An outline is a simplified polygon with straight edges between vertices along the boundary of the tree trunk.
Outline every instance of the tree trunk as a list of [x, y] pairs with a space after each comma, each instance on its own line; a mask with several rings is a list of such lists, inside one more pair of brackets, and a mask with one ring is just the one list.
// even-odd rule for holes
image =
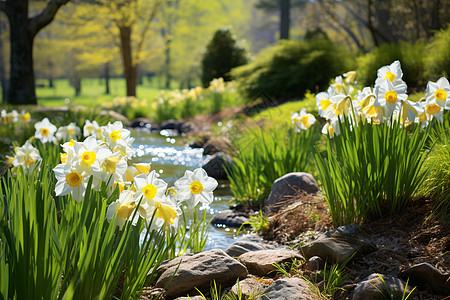
[[6, 58], [2, 36], [5, 30], [4, 26], [3, 19], [0, 19], [0, 82], [2, 90], [2, 100], [4, 104], [6, 103], [7, 95], [7, 82], [5, 66], [6, 64]]
[[165, 75], [165, 88], [168, 89], [170, 88], [171, 77], [170, 68], [171, 61], [170, 54], [170, 50], [171, 38], [167, 38], [165, 44], [166, 44], [165, 53]]
[[126, 83], [126, 90], [127, 96], [136, 96], [136, 82], [137, 78], [136, 65], [133, 64], [132, 52], [131, 39], [131, 26], [119, 26], [120, 35], [121, 51], [124, 67]]
[[283, 39], [289, 39], [290, 18], [290, 0], [279, 0], [280, 2], [280, 40]]
[[33, 34], [29, 31], [28, 24], [28, 1], [10, 1], [7, 7], [7, 14], [10, 26], [10, 34], [11, 48], [10, 61], [11, 65], [10, 70], [10, 79], [7, 99], [7, 103], [14, 104], [37, 104], [35, 89], [35, 80], [34, 76], [32, 52], [33, 46]]
[[105, 94], [110, 94], [110, 77], [109, 66], [109, 62], [105, 64], [105, 71], [104, 75], [105, 81]]

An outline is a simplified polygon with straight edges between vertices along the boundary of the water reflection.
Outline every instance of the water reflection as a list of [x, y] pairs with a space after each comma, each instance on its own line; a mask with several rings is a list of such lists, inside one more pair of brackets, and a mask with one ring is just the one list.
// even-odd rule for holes
[[[193, 170], [203, 166], [208, 156], [203, 156], [203, 149], [186, 147], [183, 143], [180, 138], [170, 134], [170, 132], [162, 132], [166, 135], [155, 134], [143, 132], [134, 132], [135, 141], [133, 145], [136, 151], [132, 161], [136, 163], [143, 162], [147, 163], [151, 161], [151, 169], [156, 171], [160, 174], [160, 178], [165, 180], [170, 186], [179, 178], [183, 176], [186, 170]], [[207, 243], [206, 242], [205, 250], [216, 248], [225, 249], [239, 237], [236, 234], [237, 229], [227, 228], [218, 228], [211, 225]], [[207, 210], [207, 216], [210, 218], [221, 211], [228, 209], [230, 202], [233, 198], [227, 181], [220, 181], [218, 187], [214, 193], [215, 197], [213, 202]]]

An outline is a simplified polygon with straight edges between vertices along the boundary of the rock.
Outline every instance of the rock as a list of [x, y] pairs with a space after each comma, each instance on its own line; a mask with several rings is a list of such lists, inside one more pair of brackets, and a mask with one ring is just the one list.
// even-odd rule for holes
[[199, 295], [195, 295], [197, 296], [193, 296], [179, 297], [174, 300], [205, 300], [205, 298]]
[[265, 250], [269, 248], [273, 248], [273, 246], [263, 243], [262, 238], [255, 234], [250, 234], [250, 235], [242, 237], [228, 247], [225, 251], [227, 254], [233, 257], [238, 257], [244, 253], [251, 251]]
[[240, 212], [236, 212], [231, 210], [224, 210], [214, 216], [211, 220], [211, 224], [216, 225], [223, 225], [227, 227], [237, 228], [241, 227], [242, 224], [249, 221], [249, 219], [246, 214]]
[[271, 192], [268, 198], [263, 205], [268, 206], [273, 205], [279, 201], [285, 200], [291, 198], [297, 194], [304, 192], [310, 194], [314, 194], [318, 192], [319, 188], [317, 182], [311, 174], [302, 172], [292, 172], [294, 173], [289, 173], [275, 180], [272, 186]]
[[141, 128], [150, 129], [152, 128], [150, 119], [145, 118], [136, 118], [130, 121], [130, 127], [133, 128]]
[[301, 246], [301, 251], [305, 256], [308, 259], [314, 256], [318, 256], [324, 260], [332, 264], [336, 263], [341, 264], [348, 260], [356, 253], [362, 255], [370, 253], [376, 250], [376, 248], [372, 242], [365, 237], [361, 231], [359, 226], [354, 224], [342, 226], [319, 236], [317, 240], [313, 241], [309, 244]]
[[273, 264], [281, 265], [281, 264], [294, 261], [294, 259], [300, 260], [304, 260], [302, 256], [296, 252], [290, 250], [280, 249], [272, 249], [270, 250], [263, 250], [247, 252], [239, 256], [238, 258], [247, 268], [249, 273], [254, 275], [263, 276], [268, 276], [273, 277], [277, 275], [276, 271], [277, 269]]
[[305, 270], [312, 272], [316, 272], [324, 269], [324, 261], [318, 256], [314, 256], [310, 258], [309, 259], [305, 264], [304, 267]]
[[246, 267], [238, 261], [226, 254], [223, 250], [215, 249], [192, 255], [179, 257], [165, 263], [156, 270], [160, 275], [154, 286], [165, 289], [168, 297], [173, 297], [185, 295], [190, 291], [196, 289], [210, 289], [210, 282], [214, 280], [218, 284], [223, 284], [246, 278], [248, 274]]
[[220, 152], [213, 155], [206, 161], [204, 166], [203, 167], [209, 176], [214, 178], [217, 180], [227, 179], [227, 173], [226, 175], [224, 164], [228, 163], [232, 163], [232, 159], [230, 157], [225, 154], [221, 152]]
[[[378, 274], [375, 273], [370, 275], [362, 281], [357, 284], [353, 292], [352, 300], [374, 300], [397, 299], [401, 299], [406, 287], [406, 282], [394, 276], [388, 275], [379, 275], [383, 278], [384, 282], [381, 280]], [[409, 283], [406, 290], [406, 296], [410, 293], [413, 287]], [[416, 299], [414, 292], [408, 299]]]
[[309, 284], [304, 280], [300, 278], [294, 277], [289, 278], [285, 278], [277, 280], [262, 292], [263, 296], [258, 299], [265, 300], [290, 300], [294, 299], [311, 300], [318, 299], [319, 297], [313, 295], [310, 289]]
[[399, 273], [399, 277], [405, 280], [409, 279], [409, 283], [417, 285], [420, 289], [427, 290], [433, 294], [446, 295], [450, 295], [450, 276], [442, 273], [440, 270], [428, 263], [420, 263], [404, 270]]
[[238, 296], [238, 299], [242, 299], [240, 298], [247, 299], [251, 297], [252, 295], [254, 300], [256, 296], [262, 294], [262, 293], [264, 289], [264, 285], [256, 279], [252, 277], [250, 277], [238, 282], [231, 288], [231, 291], [234, 295]]
[[171, 120], [168, 120], [161, 122], [159, 126], [159, 130], [178, 130], [178, 129], [184, 121]]

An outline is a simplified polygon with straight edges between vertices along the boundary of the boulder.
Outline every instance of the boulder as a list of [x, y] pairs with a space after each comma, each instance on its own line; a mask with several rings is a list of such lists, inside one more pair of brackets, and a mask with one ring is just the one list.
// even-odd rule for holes
[[311, 174], [302, 172], [292, 172], [294, 173], [289, 173], [275, 180], [272, 186], [271, 192], [268, 198], [263, 205], [270, 206], [275, 204], [280, 201], [287, 200], [293, 197], [297, 194], [301, 193], [314, 194], [318, 192], [319, 188], [317, 182]]
[[[402, 296], [404, 292], [406, 292], [405, 296], [409, 294], [413, 288], [409, 283], [406, 287], [406, 282], [394, 276], [388, 275], [381, 275], [375, 273], [370, 275], [362, 281], [357, 284], [353, 292], [352, 300], [374, 300], [397, 299], [403, 299]], [[417, 298], [414, 293], [407, 299], [413, 300]], [[383, 282], [380, 277], [380, 275], [383, 279]]]
[[129, 127], [137, 129], [142, 128], [144, 128], [150, 130], [152, 127], [151, 122], [149, 119], [145, 118], [136, 118], [132, 120], [131, 119]]
[[209, 290], [210, 284], [213, 280], [218, 284], [224, 284], [234, 282], [238, 279], [243, 279], [247, 277], [248, 273], [246, 267], [238, 261], [226, 254], [223, 250], [215, 249], [192, 255], [184, 255], [162, 264], [156, 271], [160, 275], [156, 282], [155, 286], [159, 288], [164, 288], [168, 297], [173, 297], [185, 295], [196, 288]]
[[228, 156], [225, 154], [221, 152], [220, 152], [213, 155], [209, 158], [208, 158], [203, 167], [209, 176], [214, 178], [217, 180], [223, 180], [227, 179], [227, 173], [226, 175], [224, 164], [228, 163], [232, 163], [232, 159]]
[[262, 238], [255, 234], [252, 234], [242, 237], [228, 247], [225, 251], [227, 254], [233, 257], [238, 257], [244, 253], [251, 251], [265, 250], [269, 248], [273, 248], [273, 246], [263, 242]]
[[252, 295], [254, 300], [256, 296], [262, 294], [262, 293], [264, 289], [264, 285], [254, 277], [249, 277], [239, 282], [238, 282], [231, 288], [231, 292], [235, 295], [236, 295], [238, 299], [249, 299]]
[[318, 256], [325, 261], [333, 264], [336, 263], [341, 264], [348, 260], [356, 253], [362, 255], [370, 253], [376, 250], [376, 248], [372, 241], [366, 238], [358, 225], [352, 224], [339, 227], [333, 230], [320, 235], [317, 239], [308, 244], [301, 246], [301, 251], [305, 256], [308, 259], [314, 256]]
[[227, 227], [237, 228], [241, 227], [242, 224], [249, 221], [247, 214], [230, 210], [224, 210], [214, 216], [211, 220], [211, 224], [216, 225], [223, 225]]
[[292, 262], [296, 259], [297, 260], [304, 260], [302, 256], [298, 253], [294, 251], [282, 249], [271, 249], [267, 250], [263, 250], [247, 252], [239, 256], [238, 258], [247, 268], [249, 273], [254, 275], [263, 276], [268, 276], [273, 277], [277, 275], [276, 270], [278, 269], [272, 264], [276, 264], [280, 265], [284, 263]]
[[428, 263], [420, 263], [404, 270], [399, 273], [399, 277], [405, 280], [409, 279], [409, 283], [414, 284], [421, 288], [423, 290], [427, 290], [433, 294], [446, 295], [450, 295], [450, 276], [441, 272], [441, 271]]
[[309, 283], [302, 279], [297, 277], [292, 277], [290, 278], [284, 278], [277, 280], [263, 291], [263, 296], [258, 299], [265, 300], [286, 300], [297, 299], [308, 300], [321, 299], [317, 296], [313, 295], [310, 289]]
[[194, 296], [177, 297], [175, 300], [204, 300], [206, 299], [202, 296], [198, 295]]

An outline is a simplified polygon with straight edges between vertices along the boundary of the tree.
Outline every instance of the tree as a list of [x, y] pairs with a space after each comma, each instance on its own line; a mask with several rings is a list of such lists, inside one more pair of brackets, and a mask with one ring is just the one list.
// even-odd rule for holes
[[9, 19], [11, 49], [10, 54], [10, 76], [7, 103], [14, 104], [37, 104], [35, 89], [35, 82], [33, 66], [33, 41], [38, 32], [52, 21], [60, 7], [71, 0], [49, 0], [46, 4], [45, 8], [38, 14], [30, 18], [29, 15], [29, 0], [0, 0], [0, 11], [4, 12]]

